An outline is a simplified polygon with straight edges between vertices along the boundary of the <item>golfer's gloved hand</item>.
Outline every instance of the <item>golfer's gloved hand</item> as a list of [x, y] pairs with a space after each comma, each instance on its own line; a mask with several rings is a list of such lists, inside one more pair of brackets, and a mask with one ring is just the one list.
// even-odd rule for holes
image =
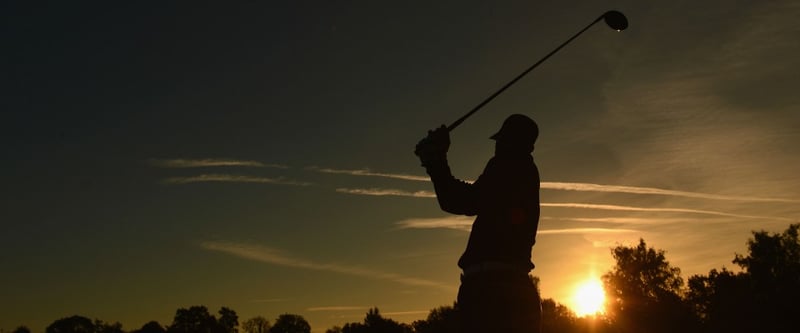
[[438, 162], [442, 162], [446, 161], [446, 157], [450, 144], [449, 131], [445, 125], [441, 125], [440, 127], [433, 130], [428, 131], [428, 135], [424, 138], [416, 145], [415, 154], [419, 157], [422, 164], [425, 168], [432, 166]]

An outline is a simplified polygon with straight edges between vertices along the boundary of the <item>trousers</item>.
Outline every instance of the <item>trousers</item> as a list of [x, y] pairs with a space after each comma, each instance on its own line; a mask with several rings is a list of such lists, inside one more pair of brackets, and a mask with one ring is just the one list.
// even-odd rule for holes
[[459, 329], [462, 333], [495, 332], [526, 333], [541, 333], [541, 299], [537, 288], [527, 273], [501, 270], [480, 272], [461, 276], [461, 285], [458, 292], [457, 301], [457, 311], [459, 319]]

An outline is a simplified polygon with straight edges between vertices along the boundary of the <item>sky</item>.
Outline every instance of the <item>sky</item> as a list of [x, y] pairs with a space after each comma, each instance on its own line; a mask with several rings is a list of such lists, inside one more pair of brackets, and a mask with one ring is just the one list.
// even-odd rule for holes
[[76, 314], [122, 324], [129, 331], [153, 319], [169, 325], [177, 308], [203, 304], [215, 311], [224, 305], [237, 311], [241, 320], [260, 315], [272, 320], [282, 313], [303, 314], [315, 331], [362, 320], [368, 308], [377, 306], [385, 316], [407, 323], [424, 318], [431, 308], [453, 304], [459, 284], [456, 261], [465, 247], [471, 219], [440, 212], [431, 185], [412, 151], [428, 129], [453, 121], [608, 9], [623, 11], [631, 26], [618, 33], [598, 23], [451, 133], [450, 164], [455, 176], [474, 181], [494, 152], [490, 137], [509, 114], [523, 113], [537, 120], [541, 131], [534, 155], [541, 174], [542, 217], [533, 256], [543, 296], [567, 304], [579, 282], [600, 276], [612, 267], [611, 247], [644, 241], [663, 251], [685, 278], [717, 268], [737, 269], [730, 260], [744, 252], [752, 230], [781, 231], [800, 220], [800, 94], [799, 2], [793, 1], [658, 1], [456, 1], [422, 2], [272, 1], [227, 3], [102, 2], [98, 3], [6, 1], [0, 4], [2, 179], [0, 198], [0, 328], [9, 330], [24, 324], [39, 332], [54, 320]]

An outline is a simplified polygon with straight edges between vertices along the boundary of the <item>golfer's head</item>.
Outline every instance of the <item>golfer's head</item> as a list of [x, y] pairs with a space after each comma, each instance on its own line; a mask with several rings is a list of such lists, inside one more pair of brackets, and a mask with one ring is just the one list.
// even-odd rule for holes
[[534, 145], [539, 133], [538, 126], [534, 120], [522, 114], [513, 114], [506, 119], [498, 132], [490, 137], [496, 141], [496, 154], [503, 154], [508, 153], [517, 154], [523, 153], [527, 154], [533, 151]]

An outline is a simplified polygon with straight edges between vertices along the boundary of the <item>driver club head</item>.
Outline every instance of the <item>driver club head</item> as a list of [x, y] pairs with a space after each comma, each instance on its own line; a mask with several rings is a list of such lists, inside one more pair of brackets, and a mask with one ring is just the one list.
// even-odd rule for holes
[[607, 12], [603, 15], [605, 23], [614, 30], [619, 31], [625, 30], [628, 26], [628, 21], [626, 17], [619, 11], [612, 10]]

